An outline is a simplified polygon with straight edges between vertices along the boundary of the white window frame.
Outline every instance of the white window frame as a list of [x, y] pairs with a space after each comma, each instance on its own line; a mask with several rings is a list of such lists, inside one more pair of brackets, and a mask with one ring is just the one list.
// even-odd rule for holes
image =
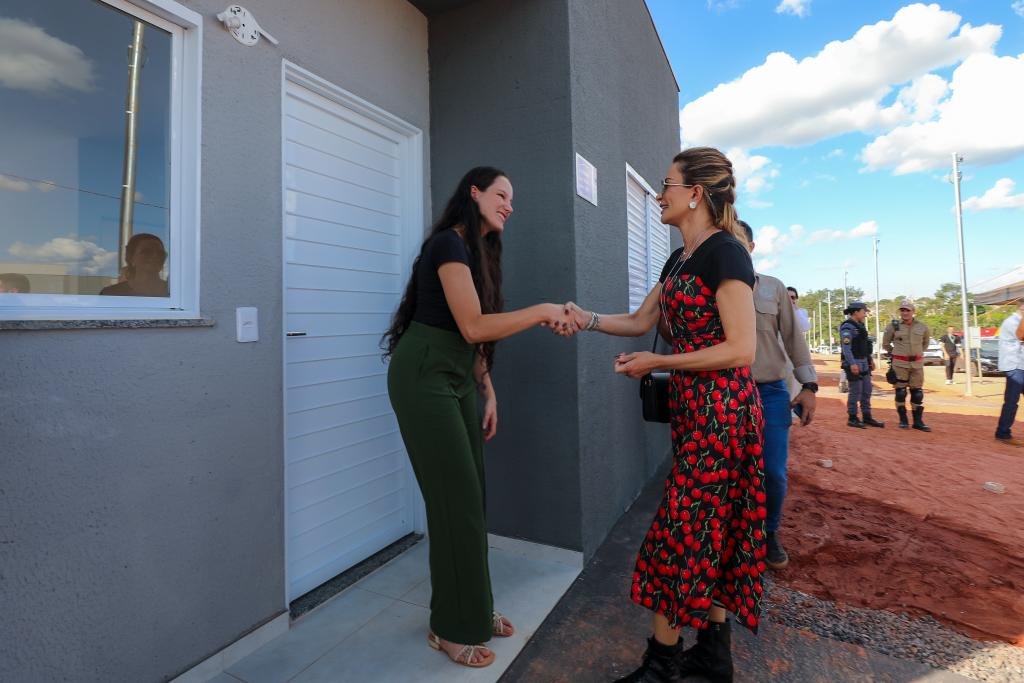
[[[662, 268], [671, 252], [670, 233], [668, 227], [653, 219], [652, 215], [661, 211], [656, 199], [657, 193], [635, 169], [626, 163], [627, 229], [627, 242], [630, 237], [628, 226], [628, 201], [630, 181], [637, 183], [645, 191], [644, 210], [644, 231], [645, 235], [644, 252], [644, 270], [646, 279], [644, 289], [644, 298], [659, 280]], [[630, 312], [637, 310], [642, 302], [642, 298], [637, 302], [629, 301], [632, 284], [633, 274], [629, 266], [629, 250], [627, 245], [627, 302]], [[654, 246], [660, 246], [665, 254], [665, 259], [655, 258]]]
[[200, 14], [172, 0], [100, 0], [105, 4], [171, 33], [170, 156], [170, 195], [168, 261], [170, 297], [117, 297], [92, 295], [40, 294], [8, 294], [2, 298], [12, 303], [0, 306], [0, 320], [48, 320], [199, 319], [200, 210], [202, 27], [203, 19]]

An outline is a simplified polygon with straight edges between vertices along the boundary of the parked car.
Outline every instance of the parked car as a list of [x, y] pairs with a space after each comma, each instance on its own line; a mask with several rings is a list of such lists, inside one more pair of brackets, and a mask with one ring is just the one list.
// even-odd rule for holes
[[[980, 339], [980, 348], [972, 348], [972, 357], [977, 360], [980, 353], [980, 361], [983, 376], [1000, 376], [1004, 374], [998, 370], [998, 360], [999, 344], [998, 339], [992, 338]], [[958, 358], [955, 372], [964, 372], [964, 356], [962, 352]]]
[[941, 343], [933, 342], [927, 348], [922, 355], [923, 365], [942, 365], [944, 362]]

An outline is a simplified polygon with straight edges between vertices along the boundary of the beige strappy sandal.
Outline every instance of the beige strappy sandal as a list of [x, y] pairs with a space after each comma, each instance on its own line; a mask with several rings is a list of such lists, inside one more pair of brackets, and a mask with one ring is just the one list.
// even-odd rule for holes
[[428, 643], [430, 647], [441, 652], [447, 656], [454, 662], [461, 665], [473, 668], [482, 668], [488, 666], [493, 663], [495, 656], [493, 652], [489, 652], [489, 656], [477, 662], [473, 662], [473, 657], [485, 647], [478, 645], [464, 645], [454, 657], [446, 650], [442, 647], [441, 640], [435, 633], [429, 631], [428, 636]]
[[516, 632], [510, 620], [499, 612], [493, 612], [492, 619], [492, 632], [495, 637], [511, 637]]

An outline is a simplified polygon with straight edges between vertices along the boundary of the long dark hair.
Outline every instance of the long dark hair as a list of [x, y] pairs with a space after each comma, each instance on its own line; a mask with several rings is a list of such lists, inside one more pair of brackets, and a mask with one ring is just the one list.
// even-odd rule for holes
[[[504, 305], [501, 263], [502, 244], [499, 231], [492, 231], [485, 236], [481, 236], [481, 221], [478, 205], [471, 195], [471, 188], [475, 187], [481, 191], [487, 190], [498, 177], [507, 177], [505, 173], [493, 167], [476, 167], [467, 172], [461, 180], [441, 215], [431, 228], [413, 264], [411, 275], [403, 296], [389, 328], [385, 333], [381, 342], [385, 358], [390, 356], [412, 321], [416, 305], [418, 289], [418, 274], [425, 248], [430, 239], [442, 231], [457, 227], [464, 228], [464, 235], [474, 266], [471, 270], [475, 287], [480, 300], [482, 313], [486, 314], [502, 312]], [[493, 365], [495, 342], [485, 342], [478, 345], [478, 350], [489, 370]]]

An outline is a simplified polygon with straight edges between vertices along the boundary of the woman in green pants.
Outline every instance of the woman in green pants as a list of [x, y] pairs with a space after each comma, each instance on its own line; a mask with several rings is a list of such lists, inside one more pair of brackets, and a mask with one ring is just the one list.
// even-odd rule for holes
[[[577, 331], [559, 304], [540, 304], [512, 312], [502, 312], [501, 234], [512, 211], [513, 188], [506, 175], [492, 167], [477, 167], [466, 173], [423, 245], [391, 327], [385, 335], [385, 355], [391, 358], [388, 375], [389, 396], [426, 506], [432, 590], [429, 644], [460, 664], [475, 667], [487, 666], [495, 660], [493, 652], [481, 645], [493, 636], [510, 636], [515, 631], [507, 618], [494, 612], [487, 558], [483, 441], [494, 436], [497, 426], [497, 402], [489, 374], [496, 341], [541, 324], [566, 337]], [[480, 420], [475, 389], [483, 400], [483, 416]]]

